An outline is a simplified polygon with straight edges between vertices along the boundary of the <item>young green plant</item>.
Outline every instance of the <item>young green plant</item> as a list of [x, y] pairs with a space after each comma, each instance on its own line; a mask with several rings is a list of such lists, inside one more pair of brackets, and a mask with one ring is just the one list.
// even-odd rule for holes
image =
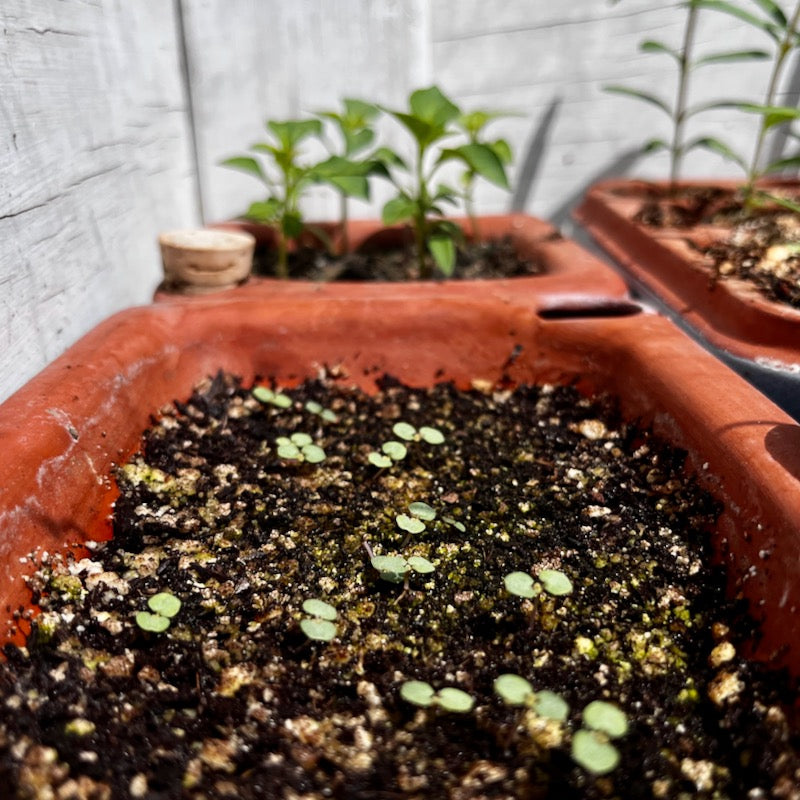
[[436, 85], [410, 93], [408, 110], [401, 111], [386, 109], [413, 137], [415, 148], [414, 158], [409, 166], [395, 151], [381, 147], [374, 157], [384, 163], [398, 194], [385, 204], [382, 214], [384, 224], [409, 223], [413, 230], [419, 278], [426, 279], [433, 277], [433, 268], [427, 257], [431, 256], [443, 274], [450, 276], [455, 266], [456, 242], [463, 235], [459, 227], [444, 218], [444, 204], [455, 204], [458, 195], [455, 189], [442, 183], [434, 188], [434, 180], [441, 166], [449, 160], [460, 160], [468, 169], [506, 188], [508, 184], [504, 164], [491, 146], [479, 143], [470, 143], [448, 148], [444, 143], [459, 131], [455, 123], [461, 115], [460, 110]]
[[400, 696], [409, 703], [422, 707], [428, 707], [435, 706], [454, 713], [467, 713], [472, 710], [475, 702], [473, 697], [466, 692], [455, 687], [444, 687], [437, 692], [428, 682], [412, 680], [403, 683], [400, 688]]
[[768, 58], [769, 54], [762, 50], [754, 49], [713, 52], [696, 59], [692, 58], [699, 8], [711, 6], [702, 0], [689, 0], [685, 3], [686, 17], [681, 45], [676, 49], [659, 40], [645, 40], [640, 45], [640, 51], [667, 56], [675, 62], [678, 72], [675, 102], [671, 104], [659, 95], [625, 86], [611, 85], [604, 87], [606, 91], [626, 95], [653, 105], [662, 110], [672, 121], [672, 133], [669, 142], [658, 138], [651, 140], [644, 145], [644, 152], [668, 150], [670, 159], [670, 181], [673, 186], [678, 179], [683, 156], [694, 149], [703, 148], [720, 153], [728, 148], [718, 140], [704, 135], [688, 142], [684, 141], [684, 127], [689, 118], [701, 112], [726, 105], [726, 102], [712, 102], [692, 107], [688, 105], [689, 79], [693, 71], [704, 66], [745, 61], [751, 61]]

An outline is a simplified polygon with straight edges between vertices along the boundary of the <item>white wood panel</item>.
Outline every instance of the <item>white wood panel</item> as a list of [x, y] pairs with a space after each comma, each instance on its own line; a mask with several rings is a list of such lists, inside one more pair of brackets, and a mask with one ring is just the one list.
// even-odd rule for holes
[[[184, 0], [183, 4], [205, 217], [212, 220], [236, 215], [263, 194], [256, 180], [218, 166], [221, 159], [242, 153], [254, 142], [264, 140], [264, 120], [294, 118], [336, 106], [345, 95], [399, 106], [412, 90], [431, 81], [428, 0], [231, 0]], [[333, 195], [320, 189], [306, 206], [307, 214], [319, 218], [335, 216], [336, 206]], [[355, 204], [353, 216], [371, 214], [368, 205]]]
[[0, 9], [0, 328], [0, 399], [8, 395], [100, 320], [121, 308], [148, 301], [159, 279], [160, 263], [155, 238], [162, 228], [191, 223], [196, 217], [196, 187], [192, 167], [175, 16], [172, 4], [157, 0], [105, 2], [4, 0]]

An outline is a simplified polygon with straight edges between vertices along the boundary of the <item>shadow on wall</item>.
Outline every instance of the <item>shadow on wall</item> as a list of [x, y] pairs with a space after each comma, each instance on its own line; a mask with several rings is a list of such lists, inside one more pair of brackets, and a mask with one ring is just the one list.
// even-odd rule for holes
[[[513, 212], [524, 212], [546, 153], [552, 131], [562, 99], [557, 96], [552, 100], [535, 129], [525, 149], [525, 154], [511, 199], [509, 210]], [[631, 148], [621, 154], [591, 176], [550, 215], [550, 220], [557, 228], [569, 221], [572, 209], [579, 203], [590, 186], [597, 181], [626, 174], [632, 165], [638, 161], [642, 153], [641, 148]]]

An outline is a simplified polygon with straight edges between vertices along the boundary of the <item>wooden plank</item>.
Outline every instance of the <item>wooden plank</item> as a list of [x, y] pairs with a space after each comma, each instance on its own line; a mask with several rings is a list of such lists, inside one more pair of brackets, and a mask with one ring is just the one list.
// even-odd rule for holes
[[68, 2], [50, 0], [32, 5], [24, 0], [4, 0], [0, 13], [0, 353], [0, 399], [8, 395], [96, 323], [120, 308], [148, 301], [161, 275], [156, 239], [159, 229], [191, 223], [196, 216], [196, 192], [188, 143], [188, 126], [172, 8], [157, 0], [136, 3]]

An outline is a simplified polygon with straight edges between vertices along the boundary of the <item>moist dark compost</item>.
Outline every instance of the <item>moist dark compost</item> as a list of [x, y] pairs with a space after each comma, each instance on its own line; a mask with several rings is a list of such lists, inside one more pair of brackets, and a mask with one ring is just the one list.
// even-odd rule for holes
[[23, 798], [277, 798], [281, 800], [435, 798], [654, 798], [734, 800], [799, 797], [798, 739], [786, 717], [796, 689], [789, 680], [741, 657], [752, 630], [740, 604], [725, 601], [723, 573], [713, 568], [709, 542], [719, 508], [684, 471], [684, 456], [636, 425], [623, 421], [608, 398], [587, 399], [565, 386], [414, 390], [385, 377], [371, 396], [326, 376], [285, 391], [266, 384], [252, 392], [220, 374], [162, 415], [144, 435], [141, 453], [120, 469], [113, 538], [82, 559], [40, 554], [31, 586], [40, 608], [25, 649], [7, 645], [0, 675], [0, 794]]
[[[289, 278], [316, 281], [405, 281], [417, 279], [419, 269], [413, 247], [409, 246], [390, 249], [381, 248], [365, 249], [342, 256], [334, 256], [323, 249], [306, 247], [288, 254]], [[461, 244], [458, 248], [452, 279], [487, 279], [536, 275], [545, 272], [545, 267], [538, 259], [520, 258], [510, 236], [485, 242]], [[257, 248], [254, 259], [254, 274], [274, 277], [277, 255], [274, 248]]]
[[[768, 201], [753, 209], [746, 209], [740, 196], [735, 191], [710, 187], [682, 188], [673, 196], [651, 194], [634, 219], [650, 227], [688, 229], [698, 226], [713, 226], [717, 228], [714, 243], [701, 245], [696, 248], [710, 262], [712, 283], [720, 279], [737, 278], [748, 282], [769, 300], [800, 309], [800, 216]], [[798, 198], [793, 195], [788, 198], [797, 204]]]

